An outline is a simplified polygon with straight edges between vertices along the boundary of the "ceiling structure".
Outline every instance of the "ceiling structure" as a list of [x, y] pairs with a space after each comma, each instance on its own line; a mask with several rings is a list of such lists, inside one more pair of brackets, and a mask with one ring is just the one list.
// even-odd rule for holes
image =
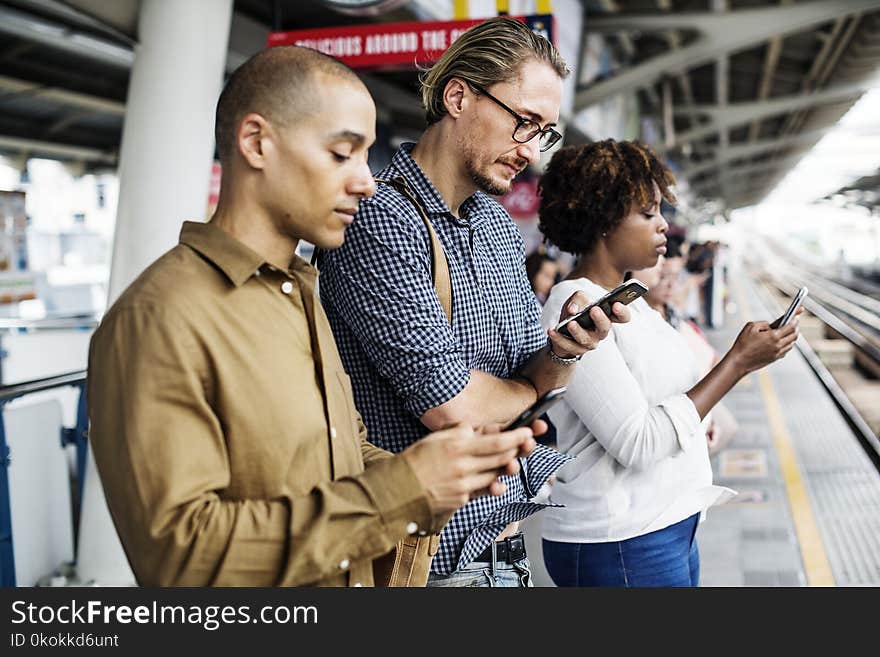
[[[28, 157], [47, 157], [79, 164], [89, 170], [115, 166], [122, 131], [128, 80], [137, 42], [138, 0], [0, 0], [0, 153], [21, 164]], [[298, 29], [370, 22], [410, 21], [429, 18], [421, 7], [425, 0], [375, 16], [343, 15], [314, 0], [235, 0], [226, 70], [231, 71], [265, 46], [267, 34], [270, 29]], [[365, 81], [376, 97], [382, 97], [384, 117], [418, 129], [423, 111], [415, 94], [415, 74], [364, 75]]]
[[639, 90], [643, 112], [656, 118], [664, 143], [666, 156], [677, 164], [678, 177], [687, 181], [690, 193], [697, 197], [720, 198], [728, 209], [758, 203], [848, 110], [870, 84], [878, 87], [877, 75], [880, 70], [880, 0], [588, 0], [585, 29], [606, 35], [621, 63], [617, 70], [602, 79], [581, 85], [576, 101], [576, 111], [620, 92]]
[[[880, 67], [880, 0], [583, 0], [585, 30], [604, 34], [618, 64], [598, 80], [580, 80], [575, 102], [576, 112], [621, 92], [638, 93], [644, 116], [654, 117], [665, 152], [694, 197], [720, 199], [723, 207], [732, 208], [757, 203], [856, 101]], [[137, 41], [138, 0], [0, 0], [0, 152], [16, 158], [42, 156], [77, 162], [90, 169], [113, 166], [117, 158], [129, 75]], [[343, 16], [316, 0], [235, 0], [227, 66], [230, 71], [265, 44], [267, 30], [431, 18], [431, 0], [418, 0], [377, 16]], [[380, 114], [395, 125], [419, 130], [422, 119], [414, 72], [363, 76], [380, 103]]]
[[844, 206], [858, 206], [863, 207], [873, 214], [880, 215], [880, 167], [873, 174], [860, 177], [848, 185], [842, 187], [822, 197], [819, 201], [829, 201]]

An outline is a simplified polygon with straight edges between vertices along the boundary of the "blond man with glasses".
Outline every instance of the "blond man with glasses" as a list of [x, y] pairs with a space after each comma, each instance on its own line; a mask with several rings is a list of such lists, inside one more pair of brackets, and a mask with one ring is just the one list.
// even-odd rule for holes
[[[422, 77], [422, 95], [428, 126], [418, 144], [404, 143], [382, 172], [375, 196], [362, 202], [343, 248], [321, 255], [321, 295], [365, 424], [386, 450], [401, 451], [433, 430], [463, 422], [473, 426], [509, 422], [549, 390], [567, 384], [576, 361], [609, 333], [610, 321], [598, 309], [593, 311], [594, 331], [573, 327], [571, 339], [540, 327], [540, 311], [525, 274], [523, 242], [513, 221], [493, 196], [509, 191], [514, 177], [562, 138], [556, 127], [567, 66], [553, 45], [516, 20], [500, 18], [487, 21], [465, 32]], [[521, 474], [505, 478], [507, 489], [503, 497], [474, 501], [456, 513], [442, 531], [428, 586], [531, 586], [530, 568], [518, 522], [544, 507], [531, 500], [547, 479], [567, 458], [541, 445], [523, 463]], [[590, 303], [584, 294], [570, 298], [561, 314], [566, 317]], [[434, 266], [439, 257], [448, 263], [448, 273], [438, 275]], [[627, 321], [626, 309], [618, 306], [616, 319]], [[437, 293], [447, 282], [452, 294]]]

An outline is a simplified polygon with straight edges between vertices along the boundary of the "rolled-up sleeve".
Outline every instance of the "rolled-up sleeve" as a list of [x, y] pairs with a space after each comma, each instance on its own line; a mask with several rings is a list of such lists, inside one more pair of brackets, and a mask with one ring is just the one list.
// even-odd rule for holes
[[375, 200], [363, 201], [355, 223], [348, 228], [343, 246], [322, 256], [320, 294], [322, 303], [330, 316], [347, 325], [381, 376], [388, 380], [408, 411], [417, 417], [453, 398], [464, 389], [470, 378], [469, 369], [460, 354], [460, 348], [439, 302], [432, 279], [428, 245], [417, 227], [398, 217]]
[[549, 478], [553, 474], [563, 465], [575, 457], [560, 453], [554, 449], [539, 444], [527, 458], [521, 459], [521, 463], [524, 467], [522, 471], [525, 479], [525, 491], [528, 498], [534, 498]]

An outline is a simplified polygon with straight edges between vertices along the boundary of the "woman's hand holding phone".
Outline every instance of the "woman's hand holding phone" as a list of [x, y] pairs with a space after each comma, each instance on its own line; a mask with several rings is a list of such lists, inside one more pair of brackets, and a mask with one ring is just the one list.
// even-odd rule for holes
[[800, 316], [803, 312], [803, 308], [798, 308], [795, 312], [792, 319], [784, 326], [774, 329], [767, 321], [757, 322], [750, 322], [745, 325], [738, 336], [728, 355], [731, 357], [742, 375], [746, 374], [761, 368], [785, 356], [791, 349], [799, 336], [798, 324]]

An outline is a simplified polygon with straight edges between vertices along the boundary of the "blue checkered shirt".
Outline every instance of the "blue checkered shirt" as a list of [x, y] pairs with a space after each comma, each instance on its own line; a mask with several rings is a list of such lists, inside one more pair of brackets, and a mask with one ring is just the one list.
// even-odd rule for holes
[[[432, 279], [429, 235], [422, 219], [411, 202], [394, 189], [382, 183], [372, 198], [362, 201], [354, 223], [347, 230], [343, 247], [320, 255], [320, 297], [334, 333], [345, 368], [352, 379], [356, 404], [366, 425], [370, 442], [398, 453], [429, 432], [419, 419], [423, 413], [452, 399], [466, 387], [472, 368], [503, 378], [512, 378], [531, 355], [546, 344], [546, 335], [539, 323], [540, 309], [525, 274], [523, 241], [514, 223], [500, 204], [479, 191], [460, 207], [461, 218], [457, 218], [410, 155], [413, 144], [404, 144], [378, 178], [404, 177], [413, 193], [419, 197], [447, 254], [453, 290], [453, 326], [441, 308]], [[486, 496], [473, 500], [455, 514], [441, 533], [440, 548], [432, 563], [432, 572], [445, 576], [471, 562], [511, 522], [521, 520], [546, 506], [528, 501], [554, 471], [570, 458], [540, 444], [527, 461], [528, 495], [519, 475], [504, 477], [508, 491], [501, 497]]]

